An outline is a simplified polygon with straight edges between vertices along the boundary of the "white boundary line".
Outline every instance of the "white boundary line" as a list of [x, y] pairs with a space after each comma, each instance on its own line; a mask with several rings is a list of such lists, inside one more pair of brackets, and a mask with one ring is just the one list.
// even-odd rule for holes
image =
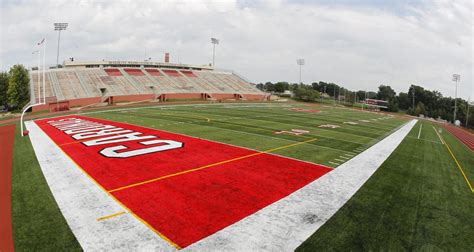
[[357, 156], [325, 175], [285, 198], [270, 205], [232, 225], [206, 238], [191, 245], [183, 250], [190, 251], [291, 251], [296, 248], [318, 229], [346, 203], [390, 155], [410, 131], [417, 122], [413, 119], [398, 130]]
[[420, 139], [421, 132], [422, 130], [422, 125], [424, 124], [420, 123], [420, 126], [417, 138]]
[[42, 171], [54, 197], [66, 221], [82, 248], [86, 251], [106, 251], [110, 250], [119, 251], [175, 251], [173, 247], [129, 213], [98, 222], [98, 218], [120, 212], [127, 211], [103, 191], [83, 172], [77, 166], [72, 160], [68, 158], [56, 144], [33, 122], [27, 120], [26, 127], [30, 132], [29, 136]]

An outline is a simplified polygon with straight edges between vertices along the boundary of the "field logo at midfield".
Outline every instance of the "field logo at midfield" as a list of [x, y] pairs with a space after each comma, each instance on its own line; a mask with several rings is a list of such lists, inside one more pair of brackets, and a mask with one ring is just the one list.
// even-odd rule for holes
[[276, 134], [284, 134], [297, 135], [297, 136], [309, 133], [310, 132], [306, 130], [296, 129], [291, 129], [291, 131], [284, 130], [280, 131], [277, 131], [273, 133]]
[[330, 124], [324, 124], [317, 127], [322, 128], [328, 128], [335, 129], [340, 127], [341, 126]]
[[[160, 140], [157, 136], [149, 135], [143, 135], [143, 133], [114, 126], [77, 118], [66, 118], [64, 119], [48, 121], [48, 124], [77, 140], [86, 146], [96, 146], [115, 143], [124, 143], [118, 145], [106, 147], [100, 150], [99, 153], [104, 156], [110, 158], [126, 158], [175, 149], [181, 148], [183, 147], [183, 143], [171, 140]], [[133, 149], [124, 145], [125, 143], [132, 141], [139, 141], [138, 143], [144, 147], [138, 148]], [[147, 141], [140, 141], [138, 140], [146, 140]]]

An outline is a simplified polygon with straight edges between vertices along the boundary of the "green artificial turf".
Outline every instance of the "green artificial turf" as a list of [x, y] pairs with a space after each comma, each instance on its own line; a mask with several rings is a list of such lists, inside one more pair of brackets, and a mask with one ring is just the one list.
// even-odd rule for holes
[[[449, 153], [436, 134], [431, 123], [424, 122], [419, 140], [418, 135], [420, 123], [415, 126], [409, 135], [360, 190], [324, 225], [299, 247], [297, 251], [411, 251], [415, 250], [436, 251], [472, 251], [474, 247], [474, 196]], [[474, 181], [474, 154], [444, 130], [442, 136], [447, 142], [470, 178]]]
[[12, 214], [14, 245], [16, 251], [81, 251], [81, 248], [68, 226], [59, 209], [51, 193], [38, 163], [28, 136], [20, 137], [20, 126], [18, 122], [17, 125], [15, 135], [13, 160], [12, 165]]
[[[423, 123], [421, 139], [417, 139], [419, 123], [392, 155], [345, 206], [298, 249], [311, 251], [340, 250], [473, 250], [474, 195], [470, 191], [450, 155], [440, 141], [430, 123]], [[286, 104], [264, 103], [255, 104], [242, 103], [238, 104], [218, 104], [139, 107], [82, 113], [87, 116], [129, 123], [221, 142], [263, 151], [315, 138], [316, 141], [280, 150], [276, 154], [336, 167], [342, 154], [358, 154], [404, 124], [408, 120], [396, 117], [379, 120], [370, 120], [387, 117], [384, 115], [321, 105], [317, 106], [298, 103]], [[28, 138], [19, 138], [17, 129], [14, 151], [12, 186], [12, 195], [15, 248], [19, 251], [26, 250], [81, 250], [79, 246], [61, 214], [41, 172]], [[466, 175], [474, 180], [474, 155], [444, 130], [442, 134], [466, 171]], [[278, 130], [307, 129], [309, 134], [298, 136], [274, 133]], [[290, 108], [319, 109], [321, 113], [292, 112]], [[339, 125], [336, 129], [318, 127], [325, 124]], [[343, 124], [356, 121], [357, 125]]]
[[[199, 105], [179, 106], [151, 107], [106, 111], [84, 115], [115, 121], [119, 121], [193, 136], [254, 149], [262, 151], [316, 138], [316, 141], [297, 146], [297, 147], [280, 150], [275, 153], [290, 157], [334, 167], [342, 163], [340, 158], [343, 154], [357, 154], [372, 145], [404, 123], [407, 120], [396, 118], [389, 118], [382, 120], [371, 120], [386, 117], [385, 115], [370, 113], [344, 108], [337, 108], [326, 106], [309, 106], [305, 104], [225, 104]], [[297, 136], [286, 134], [275, 134], [275, 132], [283, 130], [291, 131], [293, 129], [309, 130], [308, 134]], [[319, 109], [322, 113], [310, 113], [291, 111], [290, 108], [296, 108]], [[341, 127], [334, 129], [318, 127], [325, 124], [337, 125]], [[344, 124], [344, 122], [357, 122], [357, 125]], [[365, 122], [359, 120], [370, 120]]]

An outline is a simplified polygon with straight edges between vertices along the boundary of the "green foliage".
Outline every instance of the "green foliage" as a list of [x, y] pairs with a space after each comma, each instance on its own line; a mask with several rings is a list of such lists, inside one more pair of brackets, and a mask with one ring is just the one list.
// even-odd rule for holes
[[293, 89], [294, 97], [297, 99], [304, 101], [315, 101], [318, 97], [319, 99], [319, 93], [320, 92], [316, 91], [309, 86], [304, 85], [300, 85], [300, 87], [299, 87], [294, 90]]
[[274, 91], [278, 93], [282, 93], [287, 90], [289, 90], [289, 83], [287, 82], [278, 82], [274, 84]]
[[9, 71], [9, 84], [7, 93], [8, 99], [8, 103], [11, 105], [15, 105], [21, 108], [28, 103], [29, 99], [29, 78], [27, 70], [25, 69], [23, 65], [14, 65]]
[[7, 94], [9, 83], [9, 78], [7, 73], [5, 72], [0, 72], [0, 106], [6, 106], [8, 103]]
[[268, 92], [272, 92], [275, 91], [274, 86], [274, 84], [270, 82], [266, 82], [264, 85], [264, 90]]
[[377, 99], [381, 100], [390, 101], [395, 98], [396, 94], [396, 92], [389, 86], [384, 85], [380, 85], [378, 88], [379, 90], [377, 93]]

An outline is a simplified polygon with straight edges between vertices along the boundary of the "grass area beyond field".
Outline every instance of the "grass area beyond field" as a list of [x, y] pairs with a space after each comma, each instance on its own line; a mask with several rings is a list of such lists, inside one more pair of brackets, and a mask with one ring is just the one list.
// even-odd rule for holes
[[[411, 251], [415, 250], [464, 251], [473, 251], [474, 244], [474, 196], [445, 146], [441, 142], [434, 129], [434, 124], [420, 121], [390, 157], [345, 206], [338, 211], [331, 219], [299, 247], [299, 251], [326, 251], [331, 250], [340, 251], [344, 250], [357, 251]], [[474, 155], [446, 131], [440, 134], [446, 141], [466, 172], [472, 183], [474, 179]], [[418, 135], [421, 123], [423, 125], [419, 140]]]

